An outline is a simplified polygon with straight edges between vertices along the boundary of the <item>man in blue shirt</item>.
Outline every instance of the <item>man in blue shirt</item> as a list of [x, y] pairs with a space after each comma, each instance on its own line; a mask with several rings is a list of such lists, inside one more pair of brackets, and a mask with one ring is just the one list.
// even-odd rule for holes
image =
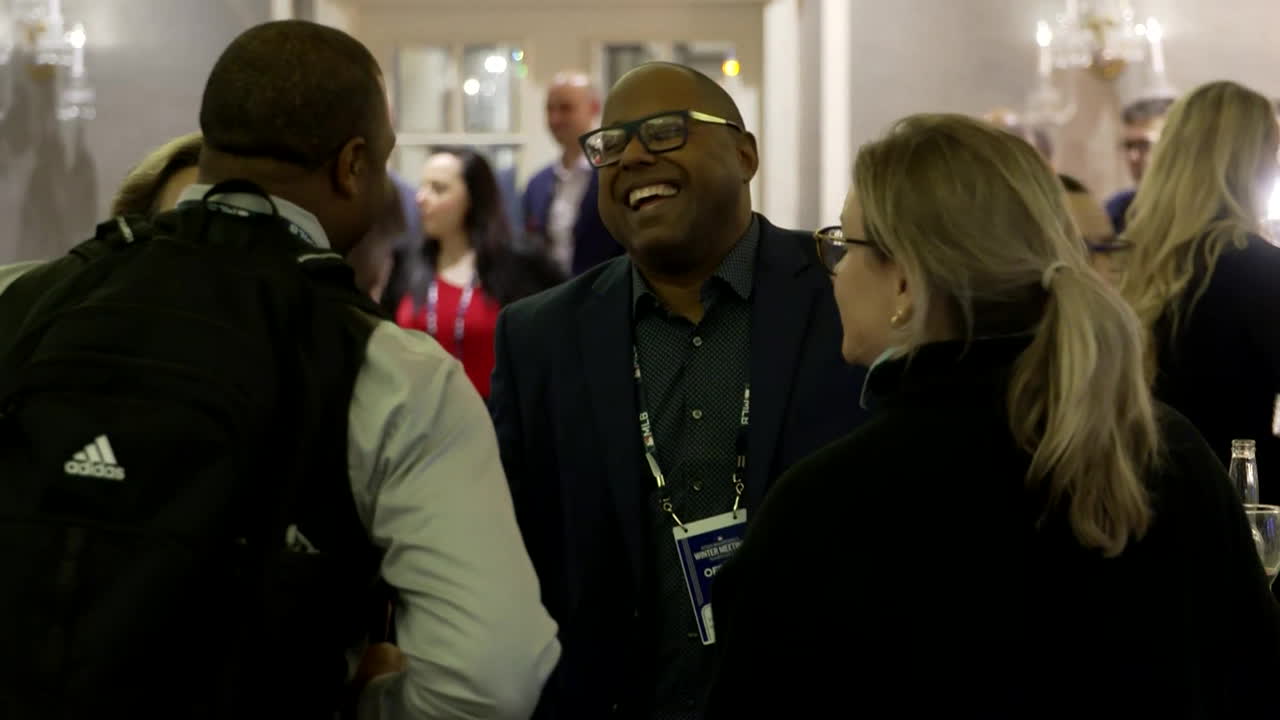
[[[1168, 111], [1174, 100], [1170, 98], [1146, 98], [1130, 104], [1123, 111], [1124, 130], [1121, 146], [1135, 184], [1140, 183], [1152, 150], [1159, 139]], [[1136, 194], [1136, 187], [1115, 193], [1106, 203], [1106, 209], [1117, 234], [1122, 233], [1127, 225], [1126, 214]]]
[[574, 276], [623, 252], [603, 224], [597, 207], [598, 173], [586, 160], [578, 141], [580, 136], [594, 128], [601, 106], [599, 97], [586, 75], [579, 72], [561, 72], [554, 79], [548, 91], [546, 108], [548, 127], [562, 151], [560, 157], [534, 175], [527, 185], [522, 201], [527, 249], [546, 252], [567, 275]]

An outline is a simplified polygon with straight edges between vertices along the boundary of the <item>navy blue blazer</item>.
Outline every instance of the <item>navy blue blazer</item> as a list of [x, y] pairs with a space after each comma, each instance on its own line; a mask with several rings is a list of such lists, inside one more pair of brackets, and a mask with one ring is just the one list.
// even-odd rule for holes
[[[643, 459], [632, 369], [632, 303], [630, 259], [621, 256], [566, 283], [506, 307], [496, 327], [496, 361], [489, 402], [523, 537], [540, 578], [544, 604], [559, 624], [563, 658], [547, 686], [536, 718], [626, 717], [642, 712], [654, 669], [645, 662], [653, 656], [646, 600], [653, 586], [646, 528], [651, 480]], [[864, 371], [844, 365], [840, 353], [842, 333], [828, 276], [818, 261], [810, 234], [777, 229], [762, 218], [752, 302], [751, 382], [752, 404], [745, 506], [755, 509], [774, 479], [800, 459], [849, 432], [864, 416], [858, 402]]]
[[[571, 274], [575, 276], [607, 260], [622, 254], [623, 249], [612, 237], [600, 217], [597, 204], [598, 184], [598, 173], [593, 172], [592, 178], [584, 195], [574, 228], [574, 246]], [[526, 236], [531, 246], [540, 249], [547, 247], [547, 225], [556, 183], [554, 165], [549, 165], [532, 177], [526, 187], [523, 199], [524, 225]]]
[[1135, 189], [1127, 189], [1116, 193], [1106, 201], [1105, 208], [1107, 213], [1117, 234], [1123, 233], [1127, 226], [1127, 212], [1137, 194]]

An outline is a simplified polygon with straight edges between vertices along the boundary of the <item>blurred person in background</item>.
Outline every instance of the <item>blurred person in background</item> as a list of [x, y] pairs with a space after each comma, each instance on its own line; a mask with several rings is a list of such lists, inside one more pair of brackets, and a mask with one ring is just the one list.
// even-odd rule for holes
[[1091, 265], [1118, 288], [1122, 272], [1126, 246], [1117, 241], [1111, 222], [1099, 202], [1084, 184], [1072, 176], [1059, 174], [1059, 178], [1066, 193], [1067, 208], [1082, 236], [1089, 255]]
[[1266, 97], [1232, 82], [1218, 82], [1202, 86], [1174, 105], [1132, 207], [1124, 238], [1132, 247], [1122, 290], [1136, 310], [1148, 334], [1154, 365], [1151, 370], [1157, 396], [1189, 417], [1224, 463], [1229, 463], [1233, 439], [1256, 440], [1262, 503], [1280, 503], [1280, 438], [1276, 437], [1278, 397], [1280, 390], [1280, 249], [1262, 237], [1262, 222], [1277, 175], [1277, 150], [1280, 138], [1274, 107]]
[[[1144, 376], [1141, 327], [1130, 306], [1091, 269], [1054, 175], [1030, 145], [989, 125], [956, 114], [909, 117], [860, 151], [840, 230], [818, 236], [843, 325], [843, 356], [852, 364], [872, 364], [863, 393], [874, 414], [862, 427], [791, 468], [764, 501], [741, 548], [717, 575], [715, 614], [720, 664], [706, 715], [715, 720], [749, 717], [846, 717], [888, 706], [909, 717], [1260, 717], [1273, 715], [1274, 699], [1264, 691], [1280, 673], [1280, 607], [1271, 596], [1241, 505], [1215, 455], [1185, 418], [1154, 401]], [[850, 592], [831, 592], [833, 582], [849, 583]]]
[[1053, 164], [1054, 152], [1054, 147], [1051, 135], [1045, 128], [1032, 126], [1025, 123], [1020, 115], [1012, 109], [1003, 107], [993, 109], [982, 115], [983, 120], [1030, 143], [1042, 156], [1048, 163]]
[[[1123, 109], [1123, 133], [1121, 148], [1136, 188], [1142, 181], [1153, 149], [1160, 138], [1169, 110], [1175, 100], [1169, 98], [1149, 98], [1134, 102]], [[1106, 209], [1116, 233], [1123, 233], [1127, 226], [1127, 213], [1137, 191], [1132, 188], [1117, 193], [1107, 200]]]
[[112, 216], [131, 214], [149, 216], [175, 207], [182, 191], [196, 182], [200, 152], [202, 147], [202, 136], [200, 132], [193, 132], [173, 139], [151, 152], [129, 172], [113, 200], [110, 211]]
[[393, 273], [397, 258], [402, 257], [407, 249], [418, 246], [423, 236], [421, 218], [416, 199], [417, 187], [392, 171], [387, 171], [393, 188], [387, 208], [367, 234], [345, 257], [355, 272], [357, 286], [368, 293], [375, 302], [382, 303], [387, 285]]
[[596, 201], [599, 183], [597, 172], [584, 157], [579, 141], [581, 136], [594, 128], [601, 109], [600, 97], [584, 72], [565, 71], [556, 75], [548, 91], [546, 106], [548, 128], [562, 151], [560, 157], [531, 178], [524, 193], [523, 202], [526, 243], [532, 249], [545, 249], [565, 273], [572, 276], [622, 253], [622, 248], [611, 236], [601, 220]]
[[424, 235], [417, 245], [398, 251], [383, 302], [399, 326], [425, 331], [461, 361], [470, 379], [482, 396], [487, 397], [494, 363], [494, 331], [499, 310], [506, 304], [551, 287], [565, 278], [544, 253], [519, 254], [513, 247], [510, 227], [502, 206], [502, 197], [491, 166], [485, 158], [468, 148], [439, 148], [425, 162], [417, 200]]

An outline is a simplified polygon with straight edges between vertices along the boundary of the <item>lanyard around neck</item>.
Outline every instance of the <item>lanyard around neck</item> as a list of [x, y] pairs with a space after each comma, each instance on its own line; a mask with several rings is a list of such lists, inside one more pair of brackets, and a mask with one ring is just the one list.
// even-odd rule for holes
[[[641, 437], [648, 466], [660, 492], [659, 506], [663, 511], [669, 513], [680, 528], [685, 526], [674, 511], [668, 486], [657, 459], [656, 445], [650, 416], [646, 409], [643, 383], [638, 354], [638, 348], [633, 344], [633, 367], [637, 393], [637, 400]], [[747, 457], [750, 404], [750, 382], [744, 385], [742, 407], [739, 426], [735, 444], [736, 450], [735, 468], [731, 479], [736, 494], [732, 510], [736, 514], [740, 506], [744, 488]]]
[[[465, 333], [465, 317], [471, 303], [477, 282], [475, 276], [462, 290], [454, 318], [454, 342], [453, 355], [462, 358], [462, 350]], [[426, 324], [428, 334], [434, 337], [438, 337], [438, 315], [439, 281], [437, 277], [433, 277], [428, 289], [426, 311]]]

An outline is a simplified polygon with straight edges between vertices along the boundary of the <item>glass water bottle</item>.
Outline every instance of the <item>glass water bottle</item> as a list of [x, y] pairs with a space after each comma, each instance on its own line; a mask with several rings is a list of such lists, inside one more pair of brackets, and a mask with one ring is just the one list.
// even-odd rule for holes
[[1233, 440], [1229, 473], [1238, 495], [1244, 504], [1259, 504], [1259, 487], [1256, 454], [1256, 445], [1254, 440]]

